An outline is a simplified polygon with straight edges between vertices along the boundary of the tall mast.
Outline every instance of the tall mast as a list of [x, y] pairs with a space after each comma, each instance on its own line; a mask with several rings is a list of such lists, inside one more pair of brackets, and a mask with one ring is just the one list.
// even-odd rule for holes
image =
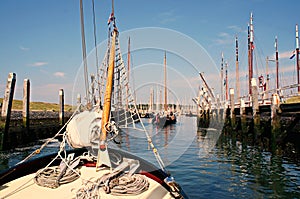
[[126, 97], [127, 95], [126, 103], [126, 107], [128, 110], [129, 106], [128, 98], [129, 96], [128, 97], [129, 88], [129, 84], [128, 86], [130, 79], [129, 81], [130, 71], [130, 36], [128, 39], [128, 47], [127, 62], [127, 70], [128, 68], [127, 73], [128, 83], [126, 87], [127, 87], [126, 90]]
[[84, 21], [83, 4], [82, 0], [80, 0], [80, 10], [81, 28], [82, 46], [83, 59], [84, 69], [84, 74], [85, 86], [86, 94], [87, 104], [88, 108], [90, 106], [89, 91], [88, 74], [87, 66], [86, 53], [86, 47], [85, 36]]
[[166, 52], [165, 50], [164, 61], [164, 109], [166, 112], [168, 108], [167, 101], [167, 75], [166, 60]]
[[275, 49], [276, 53], [275, 54], [276, 70], [276, 89], [278, 93], [279, 85], [279, 63], [278, 52], [278, 48], [277, 35], [275, 38]]
[[223, 51], [221, 54], [221, 94], [220, 98], [221, 96], [221, 101], [224, 101], [224, 93], [223, 89], [224, 85], [223, 73], [224, 67], [223, 69], [224, 65], [224, 60]]
[[268, 92], [269, 88], [269, 80], [270, 82], [269, 73], [269, 67], [268, 66], [269, 58], [267, 55], [266, 62], [266, 76], [267, 78], [265, 91], [268, 91], [266, 93], [266, 97], [268, 100], [269, 96]]
[[[111, 109], [111, 105], [113, 86], [114, 77], [115, 63], [115, 49], [116, 39], [118, 32], [117, 28], [115, 24], [115, 19], [113, 19], [113, 29], [111, 42], [109, 56], [109, 63], [107, 71], [107, 77], [105, 93], [104, 98], [103, 110], [101, 124], [101, 130], [99, 146], [96, 168], [97, 170], [103, 163], [107, 166], [111, 167], [111, 163], [109, 157], [107, 149], [107, 125], [109, 122]], [[112, 1], [112, 14], [114, 14], [113, 5], [113, 0]]]
[[296, 50], [295, 54], [296, 52], [296, 56], [297, 72], [297, 76], [298, 90], [298, 94], [300, 91], [300, 85], [299, 87], [300, 82], [299, 69], [300, 71], [299, 62], [299, 41], [298, 28], [298, 24], [296, 24]]
[[240, 90], [239, 75], [239, 66], [238, 51], [238, 38], [237, 35], [235, 40], [236, 42], [236, 85], [237, 99], [241, 98], [240, 97]]
[[225, 86], [226, 92], [225, 90], [226, 94], [226, 100], [227, 102], [229, 98], [228, 91], [228, 64], [229, 63], [225, 62]]
[[100, 139], [100, 143], [102, 141], [106, 141], [106, 137], [107, 133], [106, 129], [106, 125], [109, 121], [110, 112], [111, 108], [111, 100], [112, 96], [113, 80], [115, 64], [115, 43], [116, 39], [117, 31], [118, 30], [114, 29], [112, 38], [111, 43], [111, 47], [109, 57], [109, 63], [108, 70], [106, 87], [104, 99], [104, 105], [103, 109], [102, 124], [101, 123], [102, 130], [101, 128], [102, 131]]
[[253, 21], [253, 15], [251, 12], [250, 19], [250, 24], [248, 28], [249, 39], [248, 42], [249, 42], [248, 47], [248, 56], [249, 78], [248, 82], [249, 90], [249, 95], [253, 94], [252, 93], [251, 86], [251, 80], [253, 77], [253, 54], [254, 44], [253, 46], [254, 38]]

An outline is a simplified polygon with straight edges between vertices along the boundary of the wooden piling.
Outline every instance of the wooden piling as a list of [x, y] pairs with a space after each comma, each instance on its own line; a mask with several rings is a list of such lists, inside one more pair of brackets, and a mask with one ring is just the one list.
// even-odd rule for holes
[[65, 90], [61, 89], [59, 91], [59, 104], [60, 108], [59, 115], [59, 123], [60, 125], [64, 125], [64, 91]]
[[220, 112], [221, 106], [220, 97], [221, 96], [217, 95], [217, 101], [216, 99], [217, 103], [217, 110], [216, 119], [220, 121], [221, 121], [222, 116], [221, 118], [220, 116]]
[[280, 114], [280, 102], [279, 95], [276, 93], [275, 92], [272, 96], [271, 113], [271, 130], [272, 134], [271, 136], [272, 140], [271, 141], [271, 145], [272, 151], [275, 151], [277, 148], [277, 144], [276, 142], [277, 138], [280, 134], [281, 129], [280, 120], [281, 118], [279, 112]]
[[231, 125], [234, 126], [236, 125], [235, 111], [235, 107], [234, 94], [234, 90], [235, 89], [231, 88], [229, 90], [230, 97], [229, 95], [230, 103], [230, 113]]
[[78, 92], [77, 97], [77, 101], [76, 102], [78, 107], [81, 103], [81, 96]]
[[228, 105], [228, 101], [225, 101], [224, 105], [223, 106], [223, 120], [225, 121], [226, 120]]
[[28, 131], [29, 127], [29, 123], [30, 117], [29, 119], [30, 103], [30, 80], [28, 79], [24, 79], [23, 88], [23, 108], [22, 112], [23, 118], [23, 125]]
[[254, 126], [254, 132], [259, 132], [260, 130], [260, 116], [259, 111], [258, 94], [259, 96], [256, 80], [257, 79], [253, 78], [251, 80], [251, 87], [252, 95], [251, 93], [252, 107], [253, 120]]
[[234, 89], [232, 88], [231, 87], [229, 91], [230, 95], [230, 109], [231, 107], [230, 112], [230, 118], [233, 118], [234, 116], [235, 105], [234, 100]]
[[16, 74], [14, 73], [9, 73], [3, 101], [1, 116], [5, 121], [5, 124], [4, 131], [1, 137], [0, 136], [1, 141], [0, 144], [0, 149], [2, 149], [2, 150], [7, 148], [7, 144], [8, 134], [10, 122], [12, 105], [14, 92], [15, 88], [16, 80]]
[[240, 102], [240, 113], [241, 117], [244, 117], [246, 115], [246, 111], [245, 102], [241, 97]]
[[252, 78], [251, 81], [252, 98], [252, 103], [253, 117], [257, 116], [258, 114], [259, 116], [259, 111], [258, 96], [258, 90], [256, 82], [256, 79], [254, 78]]

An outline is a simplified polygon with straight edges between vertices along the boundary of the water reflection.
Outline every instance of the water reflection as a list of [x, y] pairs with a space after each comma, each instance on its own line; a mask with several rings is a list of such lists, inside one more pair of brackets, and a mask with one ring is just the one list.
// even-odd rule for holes
[[[183, 117], [181, 121], [174, 125], [161, 129], [153, 127], [150, 123], [145, 120], [145, 125], [167, 168], [172, 174], [190, 198], [256, 198], [299, 198], [300, 192], [300, 166], [298, 162], [285, 155], [285, 152], [279, 153], [277, 145], [272, 146], [271, 136], [267, 131], [271, 126], [262, 122], [255, 132], [253, 125], [248, 121], [240, 124], [237, 120], [235, 126], [227, 123], [223, 128], [205, 128], [197, 130], [197, 123], [196, 118]], [[121, 142], [118, 147], [136, 154], [153, 163], [157, 162], [149, 149], [146, 137], [143, 132], [130, 130], [121, 132], [119, 140]], [[18, 150], [0, 153], [1, 168], [11, 166], [21, 160], [28, 154], [40, 145], [30, 147]], [[46, 149], [50, 152], [57, 151], [51, 147]]]
[[[243, 127], [239, 127], [225, 126], [222, 132], [217, 133], [209, 130], [200, 130], [197, 134], [197, 145], [200, 151], [199, 161], [202, 168], [206, 171], [211, 171], [204, 173], [211, 178], [218, 178], [218, 183], [220, 186], [216, 192], [224, 191], [223, 196], [228, 199], [229, 196], [236, 198], [265, 198], [299, 198], [300, 188], [300, 167], [295, 161], [287, 160], [283, 153], [279, 153], [279, 149], [282, 150], [281, 146], [275, 145], [269, 141], [272, 140], [266, 132], [265, 126], [260, 126], [254, 127], [255, 132], [249, 124], [247, 128]], [[214, 135], [220, 135], [215, 147], [211, 147], [211, 140], [214, 140]], [[209, 152], [209, 156], [201, 156], [203, 154]], [[212, 183], [212, 179], [207, 181]], [[215, 194], [215, 191], [211, 193]]]

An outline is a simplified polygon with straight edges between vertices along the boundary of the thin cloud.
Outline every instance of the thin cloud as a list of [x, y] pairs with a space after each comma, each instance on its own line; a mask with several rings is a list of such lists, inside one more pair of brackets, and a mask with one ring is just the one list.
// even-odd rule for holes
[[239, 33], [243, 32], [244, 33], [248, 31], [243, 29], [242, 28], [235, 25], [230, 25], [232, 26], [227, 26], [228, 29], [232, 30], [237, 33]]
[[23, 46], [20, 46], [19, 49], [23, 51], [29, 51], [31, 49]]
[[54, 75], [56, 77], [61, 77], [61, 78], [65, 77], [65, 73], [61, 72], [55, 72]]
[[159, 14], [158, 17], [160, 21], [161, 24], [165, 24], [176, 21], [179, 17], [180, 18], [179, 16], [175, 14], [175, 10], [169, 10], [171, 11], [167, 11]]
[[287, 51], [279, 53], [279, 57], [284, 59], [285, 58], [289, 58], [293, 55], [293, 51], [291, 50], [289, 51]]
[[214, 39], [214, 44], [216, 45], [220, 45], [229, 44], [233, 43], [234, 40], [232, 35], [229, 34], [225, 32], [222, 32], [218, 34], [218, 36], [219, 38], [215, 40]]
[[28, 65], [31, 66], [38, 67], [43, 66], [49, 64], [46, 62], [36, 62]]

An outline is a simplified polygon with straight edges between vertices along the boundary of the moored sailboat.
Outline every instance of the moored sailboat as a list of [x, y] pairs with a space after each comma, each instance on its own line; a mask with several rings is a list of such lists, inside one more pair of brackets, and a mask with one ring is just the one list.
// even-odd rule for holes
[[[127, 117], [133, 118], [133, 114], [124, 114], [125, 122], [121, 122], [112, 117], [112, 112], [121, 110], [121, 103], [117, 102], [116, 98], [126, 100], [122, 95], [124, 93], [115, 87], [128, 84], [127, 73], [123, 70], [125, 68], [120, 55], [117, 51], [119, 43], [118, 38], [119, 33], [115, 21], [114, 10], [113, 8], [109, 19], [111, 31], [108, 48], [102, 70], [103, 83], [97, 82], [100, 87], [105, 85], [105, 89], [98, 89], [102, 95], [98, 96], [99, 101], [95, 104], [89, 103], [84, 107], [84, 111], [79, 110], [83, 108], [78, 107], [74, 114], [66, 124], [66, 130], [62, 135], [63, 139], [57, 153], [40, 157], [35, 159], [28, 160], [32, 156], [40, 152], [41, 148], [36, 151], [23, 161], [11, 168], [1, 173], [0, 182], [1, 198], [113, 198], [183, 198], [183, 193], [179, 186], [167, 172], [157, 150], [154, 145], [142, 122], [137, 125], [134, 121], [130, 122]], [[151, 148], [160, 168], [138, 157], [121, 150], [109, 148], [109, 141], [113, 140], [124, 129], [130, 129], [134, 131], [140, 131], [145, 133], [148, 143]], [[138, 113], [133, 99], [128, 97], [132, 113]], [[75, 149], [68, 149], [67, 145], [68, 145]], [[115, 74], [123, 74], [124, 76], [118, 76]], [[116, 81], [123, 82], [118, 85]], [[80, 0], [82, 10], [82, 0], [81, 1]], [[61, 135], [59, 131], [57, 136]], [[117, 64], [119, 60], [121, 64]]]
[[177, 121], [176, 116], [171, 110], [170, 112], [168, 108], [167, 97], [167, 75], [166, 58], [166, 53], [165, 51], [164, 58], [164, 111], [162, 112], [157, 113], [154, 117], [152, 121], [153, 124], [155, 124], [160, 127], [164, 127], [164, 126], [172, 124], [176, 124]]

